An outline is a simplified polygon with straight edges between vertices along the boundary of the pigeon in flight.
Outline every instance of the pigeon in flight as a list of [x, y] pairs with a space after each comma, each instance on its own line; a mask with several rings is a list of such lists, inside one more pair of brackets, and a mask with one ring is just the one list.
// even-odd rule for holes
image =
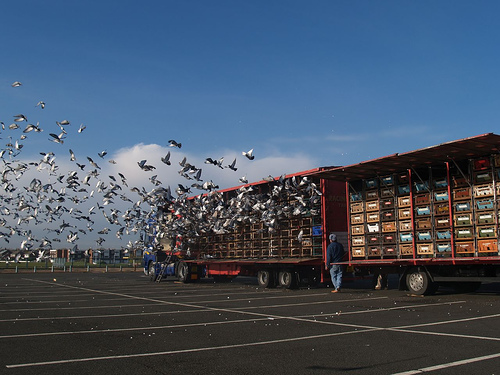
[[252, 149], [247, 152], [244, 152], [243, 150], [242, 155], [243, 155], [249, 159], [250, 160], [254, 160], [253, 149]]
[[45, 102], [41, 101], [39, 101], [36, 106], [36, 107], [40, 106], [41, 109], [44, 109], [45, 107]]
[[226, 166], [226, 168], [228, 168], [234, 171], [238, 170], [237, 169], [235, 166], [236, 162], [236, 158], [235, 158], [232, 163]]
[[177, 142], [174, 140], [169, 140], [168, 143], [169, 141], [169, 146], [172, 147], [178, 147], [180, 149], [182, 146], [182, 144]]
[[19, 87], [23, 84], [21, 82], [17, 81], [16, 81], [10, 86], [15, 87]]
[[170, 151], [164, 156], [166, 157], [162, 157], [161, 160], [163, 163], [167, 165], [171, 165], [171, 163], [169, 159], [170, 159]]

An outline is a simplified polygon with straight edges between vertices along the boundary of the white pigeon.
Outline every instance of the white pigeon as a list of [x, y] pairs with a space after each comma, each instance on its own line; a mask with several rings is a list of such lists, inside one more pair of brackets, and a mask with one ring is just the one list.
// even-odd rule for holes
[[252, 149], [247, 152], [242, 152], [242, 156], [243, 155], [249, 159], [249, 160], [253, 160], [254, 159], [253, 150], [254, 149]]

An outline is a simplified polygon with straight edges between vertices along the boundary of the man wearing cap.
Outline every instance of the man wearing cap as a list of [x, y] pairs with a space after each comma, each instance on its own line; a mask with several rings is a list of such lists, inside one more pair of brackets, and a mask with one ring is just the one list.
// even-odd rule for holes
[[336, 263], [341, 262], [344, 255], [344, 249], [342, 244], [338, 243], [336, 235], [332, 232], [329, 237], [330, 243], [327, 248], [327, 260], [325, 265], [325, 269], [330, 270], [331, 279], [333, 284], [334, 290], [330, 291], [333, 293], [339, 293], [341, 288], [342, 282], [342, 266], [337, 264], [332, 265], [331, 263]]

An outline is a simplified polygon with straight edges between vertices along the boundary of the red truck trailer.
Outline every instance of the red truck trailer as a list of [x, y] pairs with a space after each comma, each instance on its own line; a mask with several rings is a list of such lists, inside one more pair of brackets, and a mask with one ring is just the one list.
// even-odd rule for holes
[[478, 288], [483, 281], [500, 281], [500, 257], [498, 251], [498, 244], [500, 188], [500, 136], [489, 133], [400, 154], [395, 154], [349, 166], [333, 168], [312, 173], [315, 178], [345, 183], [346, 196], [346, 215], [348, 219], [348, 265], [360, 269], [383, 274], [396, 273], [400, 275], [400, 288], [406, 288], [416, 294], [426, 294], [434, 292], [439, 285], [451, 285], [462, 290], [473, 290]]
[[182, 282], [189, 282], [204, 277], [212, 277], [218, 281], [229, 280], [239, 275], [256, 276], [260, 285], [264, 287], [280, 286], [290, 288], [306, 283], [323, 282], [327, 276], [324, 265], [328, 234], [334, 231], [341, 242], [347, 243], [347, 213], [345, 183], [314, 176], [333, 167], [325, 167], [263, 180], [257, 182], [187, 198], [179, 197], [159, 210], [156, 221], [151, 223], [149, 237], [155, 239], [154, 244], [146, 248], [144, 254], [144, 268], [153, 280], [160, 280], [165, 275], [177, 275]]

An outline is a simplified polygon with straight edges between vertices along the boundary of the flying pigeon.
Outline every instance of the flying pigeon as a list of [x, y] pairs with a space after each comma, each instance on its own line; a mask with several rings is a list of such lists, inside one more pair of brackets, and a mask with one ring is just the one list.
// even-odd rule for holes
[[242, 152], [242, 156], [243, 155], [249, 159], [249, 160], [253, 160], [254, 159], [253, 150], [254, 149], [252, 149], [247, 152]]

